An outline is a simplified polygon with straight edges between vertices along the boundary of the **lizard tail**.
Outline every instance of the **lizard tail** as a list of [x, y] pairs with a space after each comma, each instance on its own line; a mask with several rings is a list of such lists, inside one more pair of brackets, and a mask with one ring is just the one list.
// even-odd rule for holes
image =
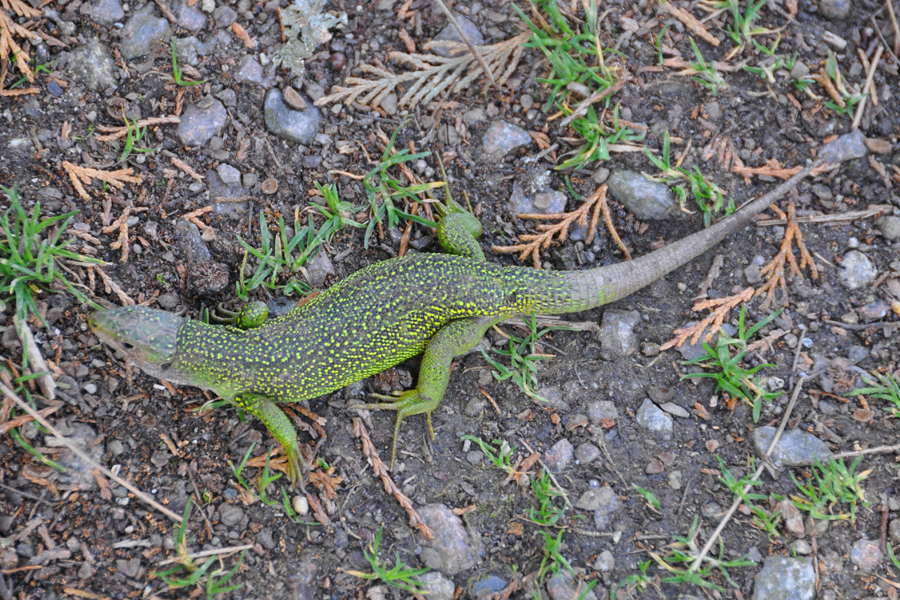
[[742, 229], [758, 214], [793, 189], [825, 161], [821, 157], [771, 191], [750, 203], [742, 210], [710, 227], [664, 247], [650, 254], [633, 260], [588, 270], [547, 273], [537, 277], [532, 276], [533, 283], [528, 290], [520, 290], [522, 311], [538, 314], [557, 314], [583, 311], [603, 305], [628, 296], [653, 282], [704, 253], [726, 238]]

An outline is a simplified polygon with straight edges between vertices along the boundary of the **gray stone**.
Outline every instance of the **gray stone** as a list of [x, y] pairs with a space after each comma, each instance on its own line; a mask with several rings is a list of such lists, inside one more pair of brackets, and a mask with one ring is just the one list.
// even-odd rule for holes
[[222, 163], [217, 167], [217, 172], [224, 183], [229, 186], [237, 185], [241, 185], [241, 172], [234, 167], [226, 163]]
[[[813, 465], [817, 457], [821, 463], [831, 459], [832, 454], [824, 442], [815, 436], [802, 430], [792, 429], [794, 430], [785, 430], [770, 456], [773, 462], [778, 466], [792, 467]], [[753, 440], [757, 454], [763, 456], [769, 447], [774, 436], [776, 429], [770, 426], [756, 428], [753, 433]]]
[[888, 304], [879, 299], [856, 309], [856, 311], [862, 320], [869, 322], [874, 321], [878, 321], [886, 317], [890, 310]]
[[[612, 488], [608, 487], [603, 487], [587, 491], [578, 502], [595, 508], [586, 510], [593, 510], [594, 521], [596, 529], [601, 531], [606, 530], [611, 522], [615, 512], [621, 507], [621, 503]], [[591, 492], [595, 493], [589, 496]]]
[[798, 59], [795, 63], [794, 66], [790, 72], [790, 78], [793, 80], [797, 80], [802, 79], [808, 76], [810, 72], [809, 68], [803, 61]]
[[176, 52], [176, 57], [179, 65], [188, 64], [195, 67], [198, 63], [198, 58], [202, 45], [197, 37], [192, 36], [182, 39], [172, 39], [175, 44]]
[[838, 22], [847, 18], [852, 10], [852, 4], [851, 0], [819, 0], [818, 5], [818, 12], [831, 21]]
[[149, 461], [157, 467], [161, 468], [167, 465], [173, 456], [166, 450], [157, 450], [152, 454]]
[[506, 587], [507, 583], [505, 580], [495, 575], [490, 575], [479, 580], [472, 584], [471, 595], [475, 600], [481, 600], [501, 591]]
[[176, 132], [181, 143], [186, 146], [201, 146], [209, 142], [211, 138], [221, 132], [226, 122], [227, 112], [221, 101], [212, 97], [208, 97], [195, 104], [188, 106], [183, 115]]
[[121, 32], [122, 40], [120, 44], [120, 51], [123, 57], [128, 60], [149, 54], [159, 43], [168, 44], [172, 34], [171, 28], [166, 18], [158, 17], [153, 3], [148, 3], [136, 11], [128, 21]]
[[617, 409], [615, 403], [611, 401], [593, 401], [588, 404], [588, 417], [594, 424], [600, 424], [604, 420], [616, 420], [618, 417]]
[[192, 6], [188, 4], [187, 0], [179, 0], [176, 5], [173, 11], [176, 17], [178, 26], [188, 31], [196, 32], [202, 29], [206, 25], [207, 17], [197, 6]]
[[585, 442], [578, 446], [575, 451], [575, 459], [581, 464], [588, 464], [599, 458], [600, 454], [599, 448], [590, 442]]
[[172, 310], [178, 305], [179, 301], [179, 296], [174, 293], [166, 293], [158, 297], [157, 302], [160, 308], [167, 310]]
[[201, 294], [215, 293], [225, 288], [229, 283], [229, 275], [230, 271], [227, 266], [212, 260], [211, 255], [205, 243], [202, 239], [196, 225], [186, 220], [180, 220], [176, 227], [176, 238], [181, 253], [186, 259], [188, 267], [188, 280], [189, 288], [196, 293]]
[[438, 571], [430, 571], [426, 573], [418, 576], [415, 578], [423, 584], [421, 593], [430, 600], [454, 600], [455, 587], [454, 583]]
[[324, 283], [325, 279], [330, 275], [335, 275], [335, 271], [332, 262], [325, 251], [319, 251], [306, 263], [307, 277], [307, 282], [311, 287], [316, 288], [321, 287]]
[[453, 511], [443, 504], [430, 504], [419, 509], [420, 514], [425, 522], [433, 531], [436, 539], [428, 541], [421, 538], [423, 549], [420, 556], [426, 566], [450, 575], [455, 575], [462, 571], [475, 567], [476, 556], [471, 544], [469, 536], [461, 520]]
[[667, 185], [659, 182], [651, 181], [642, 174], [634, 171], [618, 169], [614, 171], [610, 176], [607, 182], [611, 196], [623, 204], [637, 218], [643, 220], [668, 220], [679, 212], [677, 203], [672, 192]]
[[213, 12], [213, 17], [218, 28], [223, 29], [232, 25], [237, 20], [238, 16], [237, 12], [229, 6], [225, 5], [219, 5]]
[[266, 74], [263, 68], [252, 55], [245, 55], [241, 60], [237, 69], [234, 73], [234, 79], [239, 83], [247, 83], [256, 85], [266, 89], [271, 88], [274, 84], [274, 78]]
[[800, 559], [781, 556], [770, 556], [766, 561], [761, 571], [756, 575], [752, 600], [813, 600], [815, 593], [816, 575], [812, 563], [806, 559]]
[[598, 600], [594, 590], [584, 593], [588, 584], [583, 580], [576, 581], [574, 575], [568, 569], [561, 569], [549, 578], [546, 584], [546, 588], [551, 600], [568, 600], [576, 598], [583, 600]]
[[[890, 521], [889, 529], [891, 540], [894, 544], [900, 543], [900, 519], [894, 519]], [[109, 445], [112, 447], [112, 444]]]
[[636, 421], [639, 426], [655, 434], [659, 435], [662, 439], [667, 440], [671, 439], [673, 424], [672, 418], [664, 412], [649, 399], [644, 399], [636, 415]]
[[307, 99], [307, 108], [301, 111], [293, 110], [284, 102], [281, 90], [272, 89], [266, 94], [264, 108], [266, 127], [272, 133], [289, 141], [304, 145], [309, 145], [314, 141], [323, 120], [322, 116], [318, 109]]
[[378, 105], [388, 113], [388, 115], [393, 116], [397, 114], [399, 108], [398, 103], [399, 100], [397, 94], [392, 92], [384, 96]]
[[482, 122], [486, 120], [487, 116], [484, 109], [480, 107], [478, 107], [469, 110], [462, 115], [463, 122], [470, 125]]
[[121, 4], [121, 0], [96, 0], [92, 7], [92, 16], [94, 21], [101, 24], [111, 24], [120, 21], [124, 18], [125, 14]]
[[539, 192], [535, 194], [532, 201], [534, 212], [541, 214], [552, 214], [564, 212], [567, 200], [567, 195], [557, 190], [549, 190], [547, 191]]
[[115, 76], [115, 64], [106, 47], [96, 38], [91, 38], [84, 44], [72, 50], [67, 61], [66, 68], [74, 79], [84, 84], [86, 88], [95, 92], [114, 87], [116, 83]]
[[856, 130], [850, 133], [842, 135], [837, 139], [825, 145], [820, 152], [820, 156], [830, 161], [837, 162], [859, 158], [863, 158], [868, 155], [868, 149], [865, 143], [866, 138], [860, 130]]
[[852, 562], [861, 570], [865, 572], [871, 572], [881, 564], [885, 557], [882, 551], [880, 542], [866, 539], [862, 539], [854, 543], [851, 548], [850, 557]]
[[667, 402], [660, 405], [660, 408], [664, 411], [674, 416], [682, 418], [689, 418], [690, 414], [687, 410], [679, 405], [672, 402]]
[[[485, 44], [484, 37], [476, 25], [470, 20], [464, 16], [458, 14], [454, 14], [455, 19], [470, 43], [476, 46], [480, 46]], [[433, 39], [437, 42], [463, 42], [463, 38], [453, 24], [449, 24]], [[450, 57], [459, 56], [468, 52], [467, 48], [458, 48], [453, 50], [447, 45], [435, 44], [432, 51], [439, 56], [446, 57]]]
[[667, 482], [670, 488], [677, 491], [681, 489], [682, 485], [683, 475], [680, 470], [675, 470], [670, 473], [667, 477]]
[[544, 453], [544, 460], [548, 467], [554, 472], [559, 472], [567, 468], [573, 457], [573, 445], [564, 437]]
[[603, 315], [599, 335], [602, 349], [611, 355], [613, 359], [626, 357], [636, 352], [638, 348], [638, 340], [633, 328], [642, 320], [640, 314], [636, 311], [631, 311], [612, 309], [607, 309]]
[[493, 121], [488, 129], [485, 133], [482, 140], [482, 149], [485, 155], [490, 159], [498, 159], [502, 158], [511, 152], [530, 143], [532, 139], [525, 130], [519, 127], [503, 121]]
[[613, 554], [608, 550], [603, 550], [593, 564], [593, 568], [598, 571], [603, 573], [607, 573], [611, 571], [615, 568], [615, 559]]
[[839, 276], [843, 285], [851, 290], [860, 288], [870, 284], [877, 278], [877, 268], [866, 255], [856, 250], [852, 250], [844, 255]]
[[879, 228], [886, 239], [892, 241], [900, 240], [900, 216], [894, 216], [893, 215], [884, 217], [879, 225]]
[[244, 514], [242, 509], [238, 506], [234, 504], [226, 504], [228, 503], [220, 505], [219, 510], [219, 517], [222, 524], [228, 527], [233, 527], [239, 524], [243, 518]]

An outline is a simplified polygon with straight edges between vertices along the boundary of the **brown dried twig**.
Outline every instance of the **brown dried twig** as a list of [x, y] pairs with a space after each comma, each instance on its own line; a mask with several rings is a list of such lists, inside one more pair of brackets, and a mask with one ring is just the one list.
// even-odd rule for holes
[[50, 374], [48, 366], [35, 340], [31, 329], [26, 321], [19, 321], [18, 317], [14, 315], [13, 320], [14, 325], [22, 343], [28, 360], [29, 369], [37, 375], [37, 383], [42, 393], [47, 399], [52, 401], [56, 399], [56, 385], [54, 380]]
[[108, 226], [101, 228], [101, 233], [108, 234], [118, 231], [119, 233], [117, 240], [110, 244], [111, 249], [116, 250], [121, 250], [121, 255], [120, 262], [124, 263], [128, 263], [130, 243], [129, 238], [128, 218], [131, 212], [131, 206], [126, 206], [120, 216]]
[[63, 161], [62, 166], [69, 176], [79, 196], [84, 200], [90, 202], [92, 199], [85, 189], [83, 185], [90, 185], [92, 177], [98, 179], [118, 189], [124, 188], [125, 183], [141, 183], [142, 179], [140, 175], [133, 175], [133, 169], [129, 168], [125, 168], [114, 171], [105, 171], [97, 169], [75, 165], [67, 161]]
[[[766, 282], [756, 291], [755, 295], [766, 293], [766, 299], [761, 303], [761, 308], [766, 309], [774, 301], [776, 288], [780, 287], [787, 297], [787, 290], [784, 272], [785, 262], [789, 265], [791, 273], [799, 277], [803, 277], [802, 270], [808, 268], [813, 279], [818, 279], [818, 270], [803, 240], [803, 236], [796, 219], [794, 201], [790, 200], [787, 215], [773, 204], [772, 209], [783, 219], [787, 220], [786, 230], [779, 251], [771, 261], [760, 269], [760, 274], [766, 278]], [[802, 257], [798, 265], [792, 247], [795, 242]]]
[[99, 274], [104, 284], [105, 290], [108, 293], [114, 293], [117, 297], [123, 306], [131, 306], [135, 305], [135, 301], [122, 290], [103, 270], [95, 266], [91, 265], [87, 267], [89, 269], [89, 273], [95, 273]]
[[[736, 154], [733, 156], [734, 164], [731, 170], [734, 173], [742, 176], [746, 183], [750, 183], [752, 176], [759, 175], [778, 178], [787, 180], [801, 170], [802, 167], [797, 167], [785, 168], [775, 159], [766, 159], [764, 167], [746, 167], [739, 157]], [[833, 170], [837, 167], [832, 164], [825, 164], [812, 171], [811, 175], [818, 175], [824, 172]]]
[[731, 309], [740, 304], [748, 301], [752, 298], [754, 291], [753, 287], [748, 287], [737, 294], [723, 298], [709, 299], [698, 302], [691, 308], [695, 312], [712, 308], [713, 312], [701, 321], [686, 327], [677, 329], [673, 332], [675, 337], [662, 345], [659, 350], [663, 351], [675, 346], [680, 346], [691, 337], [691, 344], [695, 344], [702, 338], [703, 343], [708, 343], [719, 330]]
[[98, 125], [96, 130], [110, 135], [96, 135], [95, 140], [103, 142], [111, 141], [125, 137], [130, 129], [134, 130], [135, 127], [142, 128], [152, 125], [171, 124], [177, 124], [181, 122], [180, 117], [174, 116], [153, 117], [136, 121], [135, 123], [124, 126], [110, 126]]
[[410, 520], [410, 525], [417, 528], [430, 540], [436, 539], [434, 533], [415, 509], [410, 499], [402, 493], [391, 478], [388, 468], [381, 460], [370, 438], [361, 418], [353, 417], [353, 434], [361, 441], [363, 452], [369, 460], [376, 475], [381, 478], [386, 491], [392, 494], [406, 511]]
[[[570, 225], [576, 223], [589, 229], [584, 243], [591, 243], [596, 231], [596, 225], [601, 212], [611, 236], [629, 261], [631, 256], [615, 229], [607, 203], [607, 185], [602, 185], [574, 211], [566, 213], [538, 214], [522, 214], [516, 215], [519, 219], [546, 220], [555, 220], [557, 223], [539, 223], [536, 228], [539, 233], [521, 235], [522, 243], [510, 246], [492, 246], [494, 251], [500, 253], [519, 253], [519, 260], [524, 261], [531, 255], [534, 268], [540, 268], [540, 251], [548, 248], [555, 239], [561, 244], [567, 239]], [[587, 219], [589, 212], [592, 216], [589, 224]]]
[[715, 47], [720, 45], [721, 41], [710, 33], [703, 24], [703, 23], [687, 11], [677, 7], [669, 1], [662, 1], [661, 4], [669, 13], [680, 21], [689, 29], [705, 41]]
[[[409, 54], [397, 51], [388, 53], [388, 58], [411, 67], [415, 70], [395, 74], [382, 67], [365, 64], [359, 66], [360, 71], [376, 78], [348, 77], [342, 86], [332, 87], [332, 93], [316, 101], [314, 105], [319, 106], [341, 100], [348, 104], [355, 102], [377, 107], [387, 95], [402, 85], [409, 88], [397, 103], [403, 109], [425, 104], [452, 87], [457, 91], [465, 89], [486, 72], [472, 53], [468, 52], [457, 57], [444, 57], [433, 54]], [[522, 44], [528, 39], [531, 33], [525, 32], [517, 36], [490, 46], [480, 46], [478, 50], [498, 86], [503, 85], [515, 70], [523, 52]], [[465, 43], [439, 42], [442, 48], [466, 50]], [[437, 42], [431, 42], [425, 46], [426, 50], [433, 48]]]
[[[26, 38], [38, 42], [42, 40], [37, 34], [14, 22], [6, 11], [12, 12], [21, 17], [30, 18], [39, 17], [42, 13], [21, 0], [0, 0], [0, 52], [0, 62], [15, 62], [20, 71], [30, 82], [34, 82], [34, 73], [29, 64], [31, 59], [29, 55], [16, 42], [15, 37]], [[2, 88], [2, 79], [0, 79], [0, 88]]]

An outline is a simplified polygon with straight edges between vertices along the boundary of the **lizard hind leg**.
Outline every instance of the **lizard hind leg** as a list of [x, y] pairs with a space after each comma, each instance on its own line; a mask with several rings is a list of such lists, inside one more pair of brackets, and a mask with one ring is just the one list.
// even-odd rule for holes
[[406, 417], [418, 414], [425, 414], [429, 431], [434, 438], [430, 414], [436, 409], [444, 395], [449, 382], [451, 363], [454, 357], [466, 353], [477, 345], [488, 328], [500, 321], [500, 317], [470, 317], [449, 322], [434, 335], [428, 343], [423, 356], [418, 383], [415, 389], [395, 393], [391, 395], [371, 395], [386, 402], [367, 404], [366, 408], [376, 410], [397, 410], [397, 416], [394, 429], [391, 464], [392, 469], [395, 461], [401, 423]]
[[231, 400], [230, 403], [249, 412], [261, 420], [275, 439], [283, 446], [288, 462], [287, 475], [290, 482], [305, 492], [301, 467], [306, 465], [298, 443], [296, 431], [293, 425], [281, 409], [269, 398], [260, 394], [246, 393], [238, 396]]

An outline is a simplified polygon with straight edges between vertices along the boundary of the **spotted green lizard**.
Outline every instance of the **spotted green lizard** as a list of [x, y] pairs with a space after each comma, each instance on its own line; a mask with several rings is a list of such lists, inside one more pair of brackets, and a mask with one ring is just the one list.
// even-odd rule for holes
[[588, 270], [558, 272], [518, 266], [504, 267], [487, 262], [476, 239], [482, 233], [479, 221], [467, 211], [451, 211], [438, 221], [438, 239], [446, 254], [420, 253], [375, 263], [344, 279], [284, 316], [248, 330], [209, 324], [151, 308], [135, 306], [102, 310], [90, 316], [90, 327], [100, 339], [118, 349], [147, 374], [173, 383], [208, 389], [260, 419], [283, 447], [289, 462], [288, 477], [302, 485], [301, 470], [303, 459], [294, 428], [278, 405], [318, 397], [382, 371], [409, 358], [424, 353], [417, 387], [391, 396], [374, 396], [381, 401], [366, 407], [397, 411], [392, 450], [392, 463], [403, 418], [423, 413], [433, 437], [430, 415], [439, 404], [448, 385], [452, 358], [471, 350], [491, 326], [515, 315], [581, 312], [626, 297], [700, 255], [743, 227], [756, 215], [793, 188], [824, 160], [820, 158], [785, 182], [719, 223], [635, 260]]

